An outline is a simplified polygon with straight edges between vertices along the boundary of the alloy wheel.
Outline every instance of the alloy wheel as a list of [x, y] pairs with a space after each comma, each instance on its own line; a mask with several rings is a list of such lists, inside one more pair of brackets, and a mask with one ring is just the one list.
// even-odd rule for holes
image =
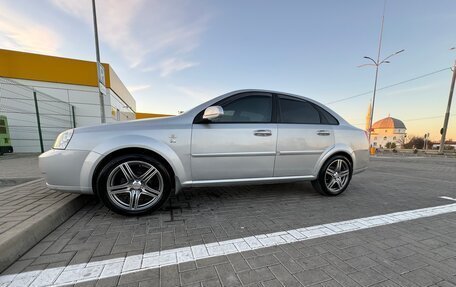
[[325, 173], [325, 178], [324, 182], [328, 190], [334, 193], [336, 193], [343, 189], [349, 180], [350, 174], [350, 168], [349, 163], [342, 159], [336, 159], [327, 166]]
[[139, 211], [147, 209], [158, 202], [163, 193], [164, 184], [163, 183], [163, 178], [158, 169], [151, 164], [147, 162], [135, 160], [124, 162], [116, 166], [109, 174], [106, 187], [111, 202], [121, 209], [131, 211]]

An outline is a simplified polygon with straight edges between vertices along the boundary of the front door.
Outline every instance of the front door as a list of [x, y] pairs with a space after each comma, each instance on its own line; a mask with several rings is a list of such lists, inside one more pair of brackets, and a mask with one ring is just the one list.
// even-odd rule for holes
[[224, 110], [224, 115], [209, 121], [202, 120], [202, 111], [194, 121], [192, 133], [191, 155], [192, 177], [193, 181], [210, 180], [237, 180], [257, 178], [272, 177], [273, 173], [276, 150], [277, 130], [277, 123], [272, 123], [273, 115], [273, 100], [272, 95], [265, 93], [247, 93], [233, 96], [214, 105], [220, 105]]

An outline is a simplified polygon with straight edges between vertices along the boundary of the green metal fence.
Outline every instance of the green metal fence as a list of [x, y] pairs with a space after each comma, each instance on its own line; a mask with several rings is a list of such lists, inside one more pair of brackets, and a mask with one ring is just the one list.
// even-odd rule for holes
[[66, 102], [42, 92], [37, 88], [30, 87], [13, 80], [0, 77], [0, 115], [7, 117], [11, 142], [15, 152], [43, 152], [50, 149], [55, 139], [59, 133], [65, 130], [76, 126], [74, 110], [74, 106]]

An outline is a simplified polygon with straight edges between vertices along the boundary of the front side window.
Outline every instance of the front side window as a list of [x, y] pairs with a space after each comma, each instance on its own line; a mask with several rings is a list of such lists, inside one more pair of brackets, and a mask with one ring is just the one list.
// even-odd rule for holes
[[321, 119], [319, 111], [311, 103], [304, 101], [296, 100], [285, 98], [280, 98], [279, 101], [281, 122], [284, 123], [307, 124], [321, 124]]
[[210, 121], [218, 124], [219, 123], [266, 123], [271, 122], [272, 112], [272, 96], [255, 95], [250, 96], [246, 96], [235, 100], [226, 104], [222, 105], [224, 111], [224, 115]]

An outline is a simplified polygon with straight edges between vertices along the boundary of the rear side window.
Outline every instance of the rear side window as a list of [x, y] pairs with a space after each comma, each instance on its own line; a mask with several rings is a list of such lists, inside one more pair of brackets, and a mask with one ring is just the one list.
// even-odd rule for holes
[[299, 100], [295, 100], [286, 98], [279, 98], [280, 114], [281, 119], [281, 123], [309, 124], [320, 124], [321, 120], [319, 111], [315, 107], [315, 106], [308, 102]]
[[323, 124], [338, 125], [339, 123], [337, 119], [328, 112], [322, 108], [318, 106], [315, 107], [319, 110], [321, 118]]

